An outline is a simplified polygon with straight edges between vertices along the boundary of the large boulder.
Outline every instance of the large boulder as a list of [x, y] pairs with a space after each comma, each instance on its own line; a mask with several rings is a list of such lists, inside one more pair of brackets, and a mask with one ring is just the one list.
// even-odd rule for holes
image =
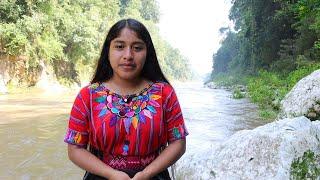
[[279, 118], [291, 117], [306, 116], [313, 120], [315, 119], [319, 119], [320, 115], [320, 70], [317, 70], [300, 80], [285, 97], [281, 102], [281, 113], [279, 114]]
[[308, 118], [302, 116], [291, 119], [288, 118], [273, 122], [259, 127], [252, 130], [243, 130], [236, 133], [230, 137], [227, 141], [222, 143], [209, 153], [206, 159], [201, 162], [197, 162], [198, 166], [192, 166], [196, 168], [202, 166], [201, 168], [195, 170], [195, 173], [189, 179], [290, 179], [290, 169], [292, 161], [296, 158], [303, 156], [303, 153], [310, 150], [318, 154], [320, 153], [320, 144], [319, 140], [320, 134], [320, 125], [319, 121], [315, 121], [311, 122]]

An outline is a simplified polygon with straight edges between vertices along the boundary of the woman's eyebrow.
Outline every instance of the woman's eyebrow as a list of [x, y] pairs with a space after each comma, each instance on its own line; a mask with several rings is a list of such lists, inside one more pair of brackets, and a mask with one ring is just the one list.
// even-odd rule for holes
[[[131, 44], [140, 44], [144, 45], [145, 43], [142, 41], [135, 41]], [[125, 41], [121, 40], [115, 40], [112, 42], [117, 43], [125, 43]]]
[[133, 44], [138, 45], [145, 45], [145, 43], [144, 42], [136, 41], [138, 42], [133, 42]]
[[116, 40], [112, 42], [116, 43], [126, 43], [124, 41], [118, 40]]

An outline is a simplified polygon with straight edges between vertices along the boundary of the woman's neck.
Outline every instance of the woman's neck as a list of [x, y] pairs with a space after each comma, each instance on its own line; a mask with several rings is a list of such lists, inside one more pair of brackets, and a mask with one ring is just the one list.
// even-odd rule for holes
[[112, 77], [111, 79], [107, 81], [107, 83], [112, 90], [122, 95], [126, 95], [138, 93], [140, 91], [146, 86], [147, 81], [143, 78], [139, 78], [131, 80], [125, 80]]

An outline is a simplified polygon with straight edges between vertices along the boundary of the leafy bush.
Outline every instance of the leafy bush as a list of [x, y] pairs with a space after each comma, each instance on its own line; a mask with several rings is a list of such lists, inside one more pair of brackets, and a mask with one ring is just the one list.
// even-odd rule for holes
[[304, 77], [310, 74], [314, 71], [318, 69], [320, 69], [320, 63], [313, 63], [302, 67], [290, 73], [286, 79], [287, 85], [290, 90], [299, 80], [300, 80]]
[[249, 95], [253, 102], [257, 103], [260, 107], [265, 108], [271, 108], [275, 110], [279, 110], [279, 104], [275, 104], [274, 102], [278, 102], [281, 101], [287, 92], [287, 88], [284, 80], [282, 80], [278, 74], [270, 72], [264, 71], [260, 71], [257, 77], [251, 77], [248, 82], [248, 91]]
[[0, 39], [2, 42], [0, 41], [0, 46], [3, 42], [4, 49], [8, 54], [13, 55], [24, 53], [26, 45], [28, 41], [26, 36], [16, 24], [11, 23], [9, 24], [0, 24]]
[[316, 179], [320, 177], [320, 157], [319, 155], [315, 155], [315, 153], [310, 150], [304, 152], [303, 156], [296, 159], [292, 162], [290, 172], [291, 179], [297, 180], [304, 179]]
[[245, 93], [244, 92], [240, 92], [242, 91], [238, 88], [236, 88], [233, 90], [233, 95], [231, 96], [235, 99], [240, 99], [245, 97]]

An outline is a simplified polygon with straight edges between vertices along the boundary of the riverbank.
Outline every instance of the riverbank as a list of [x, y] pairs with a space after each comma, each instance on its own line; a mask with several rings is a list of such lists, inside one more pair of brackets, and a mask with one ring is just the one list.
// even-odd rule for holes
[[[239, 177], [247, 179], [319, 179], [320, 175], [320, 166], [319, 162], [320, 154], [319, 138], [320, 130], [319, 122], [320, 114], [320, 71], [311, 69], [300, 69], [285, 76], [279, 76], [278, 74], [266, 72], [259, 72], [258, 76], [248, 78], [247, 86], [248, 92], [251, 96], [251, 101], [260, 98], [261, 102], [265, 103], [264, 106], [258, 106], [261, 108], [266, 107], [271, 102], [275, 104], [274, 96], [279, 98], [278, 107], [275, 111], [274, 106], [269, 106], [270, 109], [277, 112], [277, 116], [274, 121], [251, 131], [241, 131], [232, 136], [226, 141], [219, 146], [220, 147], [212, 157], [211, 168], [208, 169], [206, 173], [208, 177], [214, 172], [214, 177], [218, 179], [222, 179], [222, 177]], [[278, 92], [282, 90], [283, 96]], [[217, 84], [213, 89], [219, 86]], [[232, 158], [232, 161], [227, 160]]]
[[[287, 74], [282, 74], [275, 72], [270, 72], [263, 70], [258, 72], [256, 76], [250, 75], [242, 75], [230, 73], [229, 74], [225, 73], [215, 74], [210, 82], [214, 84], [217, 87], [226, 87], [230, 89], [233, 93], [233, 97], [237, 98], [248, 97], [251, 101], [259, 106], [259, 116], [267, 120], [272, 120], [276, 119], [279, 113], [280, 109], [280, 103], [288, 92], [292, 89], [297, 82], [314, 71], [320, 68], [320, 64], [312, 64], [312, 65], [301, 67], [298, 69]], [[241, 87], [244, 86], [245, 92], [242, 91], [238, 88]]]

